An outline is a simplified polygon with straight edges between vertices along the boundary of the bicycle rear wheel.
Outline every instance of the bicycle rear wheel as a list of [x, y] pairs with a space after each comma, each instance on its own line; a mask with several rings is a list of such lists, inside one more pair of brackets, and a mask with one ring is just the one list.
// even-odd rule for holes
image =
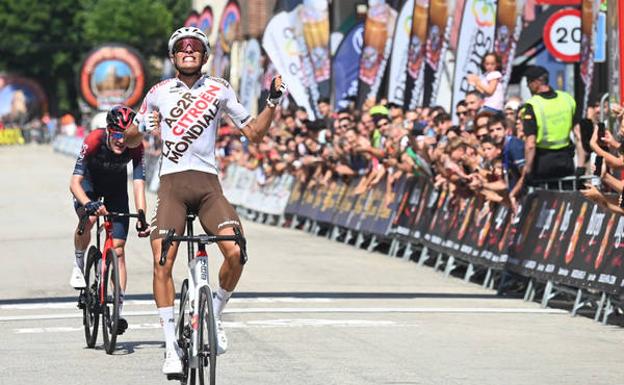
[[83, 321], [86, 343], [88, 348], [92, 348], [96, 345], [98, 331], [100, 310], [98, 291], [99, 287], [100, 277], [99, 265], [101, 260], [101, 254], [95, 246], [91, 246], [88, 251], [87, 256], [87, 261], [85, 275], [86, 286], [83, 292], [83, 299], [84, 303], [83, 312]]
[[118, 263], [118, 259], [117, 255], [113, 249], [109, 249], [106, 258], [106, 267], [103, 275], [104, 293], [104, 306], [101, 310], [102, 314], [102, 319], [104, 346], [107, 354], [112, 354], [115, 349], [118, 329], [120, 289]]
[[[208, 384], [215, 385], [216, 381], [216, 367], [217, 349], [216, 326], [213, 310], [212, 293], [208, 286], [203, 286], [200, 291], [198, 315], [199, 330], [198, 349], [199, 362], [197, 372], [198, 381], [200, 385]], [[205, 367], [208, 366], [208, 381], [206, 381], [206, 374]]]

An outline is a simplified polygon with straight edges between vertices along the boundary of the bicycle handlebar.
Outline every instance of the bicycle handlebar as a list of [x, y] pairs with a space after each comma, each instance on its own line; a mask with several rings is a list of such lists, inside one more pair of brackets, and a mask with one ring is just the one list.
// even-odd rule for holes
[[[146, 220], [145, 214], [143, 210], [138, 210], [138, 213], [128, 213], [110, 212], [104, 216], [106, 221], [112, 220], [112, 218], [117, 217], [123, 217], [136, 218], [143, 223], [147, 223]], [[81, 236], [84, 232], [85, 227], [89, 216], [96, 216], [93, 214], [88, 214], [83, 206], [77, 210], [79, 210], [79, 222], [77, 234]]]
[[167, 255], [170, 247], [174, 241], [181, 242], [195, 242], [199, 244], [207, 245], [213, 243], [224, 241], [233, 241], [239, 246], [241, 251], [240, 261], [243, 266], [247, 262], [246, 245], [246, 240], [238, 228], [234, 227], [235, 235], [213, 235], [205, 234], [194, 236], [175, 236], [175, 229], [170, 229], [162, 242], [162, 248], [159, 263], [162, 267], [166, 263]]

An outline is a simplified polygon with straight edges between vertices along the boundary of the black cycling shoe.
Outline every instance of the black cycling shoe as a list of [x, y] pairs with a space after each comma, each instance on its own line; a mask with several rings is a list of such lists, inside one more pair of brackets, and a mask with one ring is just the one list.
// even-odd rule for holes
[[124, 319], [123, 318], [119, 318], [117, 326], [117, 335], [121, 335], [127, 330], [128, 326], [128, 322]]

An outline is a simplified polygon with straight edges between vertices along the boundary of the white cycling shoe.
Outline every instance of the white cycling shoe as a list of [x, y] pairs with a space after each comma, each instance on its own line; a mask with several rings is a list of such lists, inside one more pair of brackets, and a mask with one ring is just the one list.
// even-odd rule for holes
[[162, 369], [163, 374], [167, 375], [174, 374], [182, 374], [183, 368], [181, 357], [183, 353], [176, 343], [174, 344], [175, 349], [167, 349], [165, 353], [165, 358]]
[[70, 280], [70, 284], [73, 288], [78, 289], [82, 289], [86, 287], [86, 284], [82, 270], [78, 267], [74, 265], [72, 272]]
[[226, 352], [228, 347], [228, 342], [226, 334], [223, 327], [222, 322], [220, 319], [216, 319], [217, 339], [217, 355], [220, 355]]

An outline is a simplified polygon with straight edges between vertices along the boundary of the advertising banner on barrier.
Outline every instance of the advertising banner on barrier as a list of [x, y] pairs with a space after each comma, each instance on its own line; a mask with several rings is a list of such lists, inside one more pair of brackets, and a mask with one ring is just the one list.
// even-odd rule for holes
[[624, 283], [622, 265], [624, 254], [624, 245], [622, 241], [624, 234], [624, 218], [604, 211], [602, 208], [586, 200], [579, 193], [567, 193], [544, 191], [539, 191], [527, 197], [523, 204], [526, 210], [521, 217], [518, 228], [510, 253], [511, 269], [524, 275], [582, 288], [593, 288], [612, 293], [619, 293]]
[[386, 205], [388, 200], [386, 179], [359, 195], [351, 193], [360, 182], [360, 177], [348, 182], [337, 180], [325, 185], [295, 182], [293, 176], [281, 175], [260, 186], [254, 172], [238, 166], [230, 166], [223, 182], [224, 192], [231, 202], [261, 212], [279, 215], [285, 213], [371, 235], [396, 236], [424, 244], [435, 251], [442, 252], [471, 263], [496, 269], [507, 269], [526, 276], [581, 288], [591, 288], [618, 295], [624, 286], [624, 217], [608, 212], [588, 201], [580, 193], [545, 191], [536, 191], [523, 199], [517, 216], [510, 209], [477, 197], [459, 198], [444, 190], [435, 189], [427, 177], [408, 177], [394, 182], [392, 204]]

